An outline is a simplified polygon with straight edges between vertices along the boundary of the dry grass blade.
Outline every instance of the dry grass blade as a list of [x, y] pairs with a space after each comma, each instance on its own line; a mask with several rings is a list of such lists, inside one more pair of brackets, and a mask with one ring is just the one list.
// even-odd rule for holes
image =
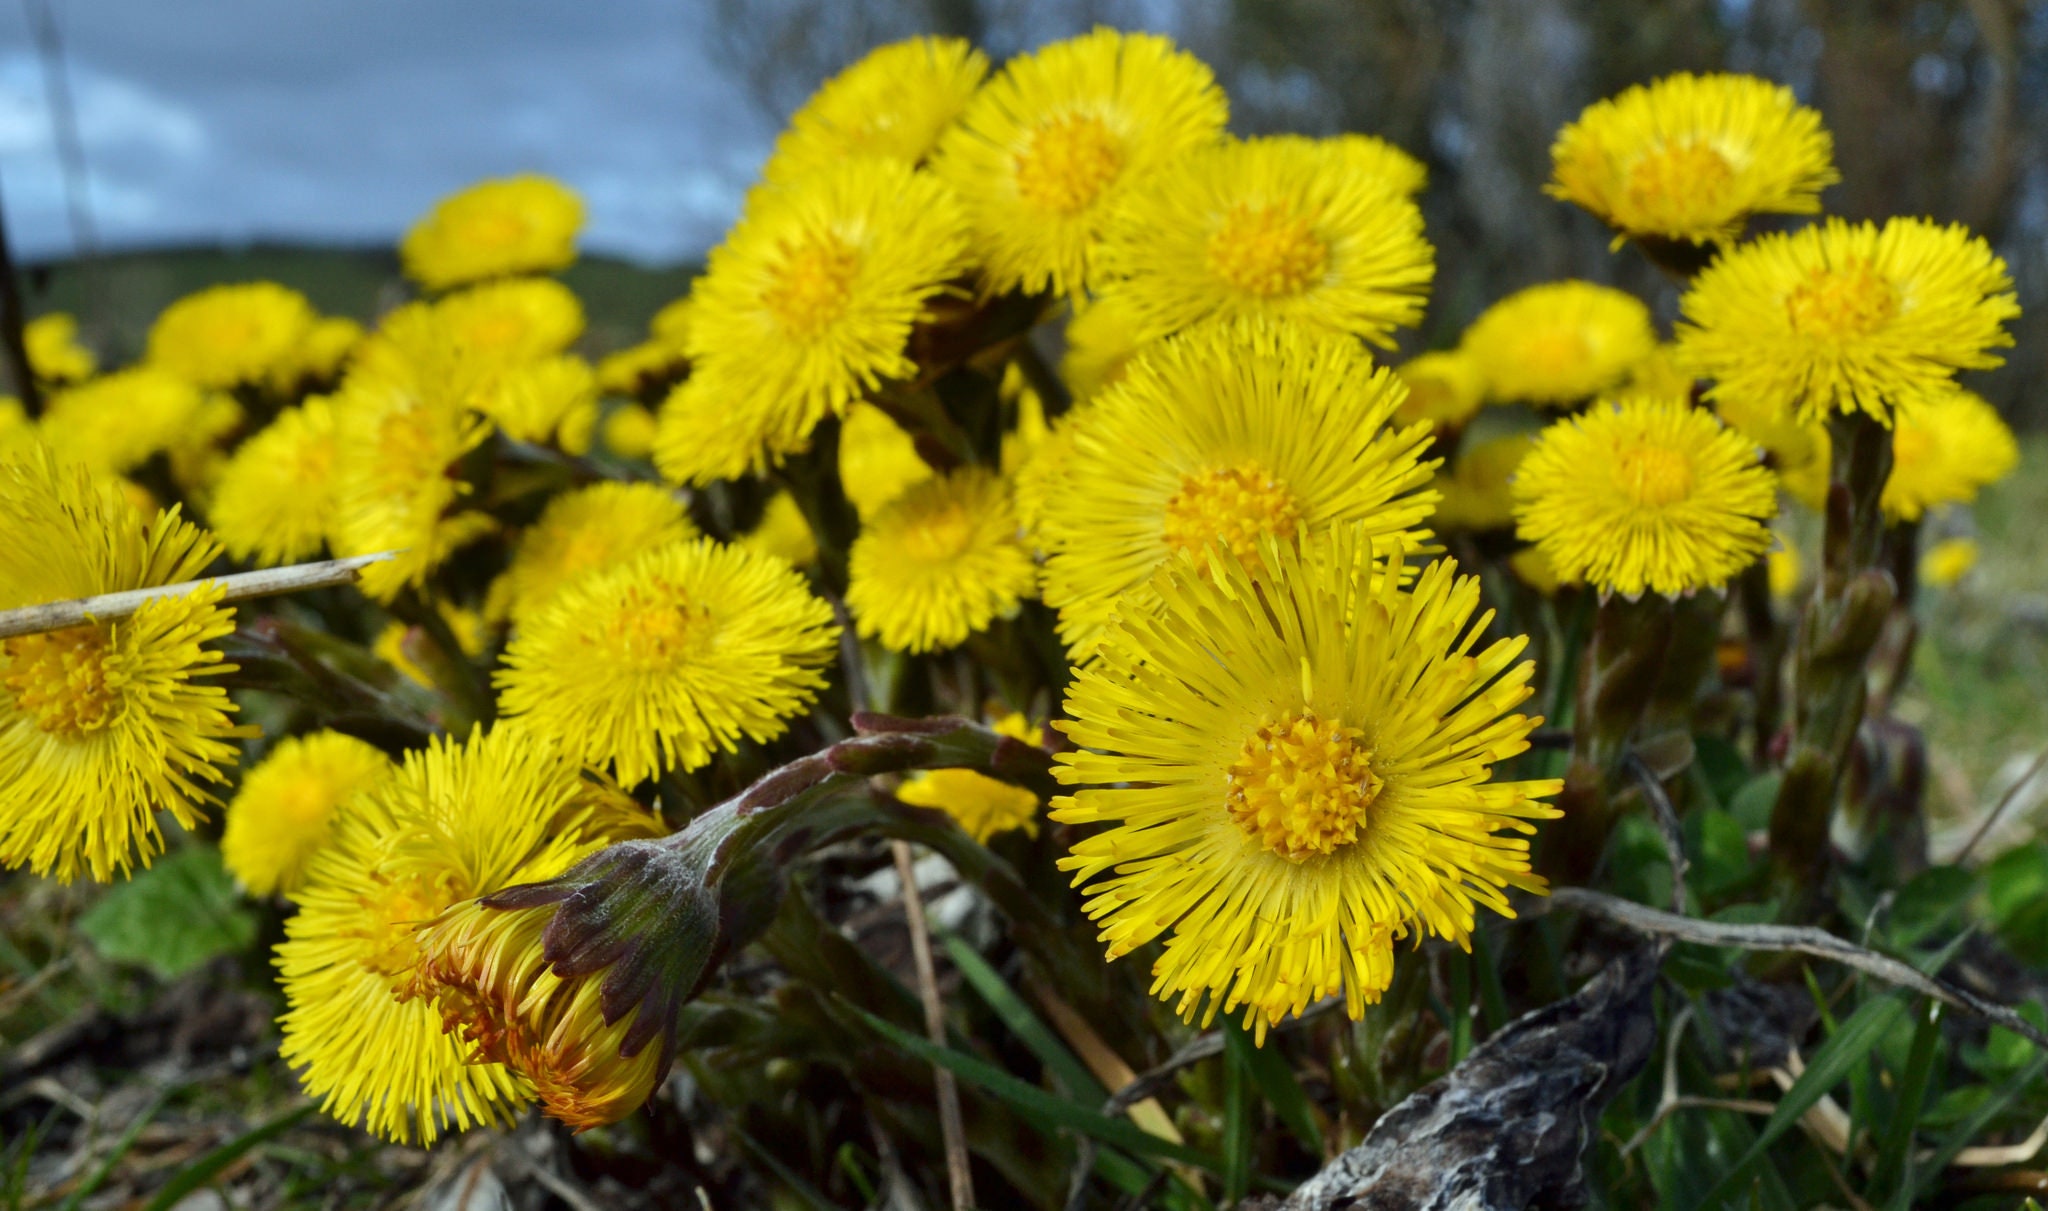
[[[937, 990], [935, 968], [922, 899], [917, 887], [912, 856], [907, 842], [891, 841], [891, 851], [902, 886], [903, 901], [925, 1015], [928, 1039], [938, 1048], [946, 1045], [944, 1010]], [[968, 1211], [975, 1202], [956, 1079], [950, 1070], [933, 1064], [934, 1084], [947, 1163], [950, 1194], [955, 1211]]]
[[187, 595], [206, 584], [221, 587], [223, 603], [354, 583], [363, 567], [393, 558], [400, 552], [386, 552], [296, 565], [83, 598], [44, 603], [0, 612], [0, 639], [131, 616], [150, 601]]

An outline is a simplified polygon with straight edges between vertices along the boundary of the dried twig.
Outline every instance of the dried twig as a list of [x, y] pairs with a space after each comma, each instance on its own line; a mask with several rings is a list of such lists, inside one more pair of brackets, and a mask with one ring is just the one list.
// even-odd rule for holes
[[2017, 798], [2021, 791], [2048, 767], [2048, 747], [2044, 747], [2018, 780], [2010, 785], [1952, 860], [1953, 864], [1960, 865], [1966, 862], [1976, 847], [1993, 828], [2007, 809]]
[[1657, 776], [1637, 753], [1631, 752], [1624, 757], [1624, 769], [1635, 781], [1650, 806], [1666, 848], [1673, 879], [1672, 895], [1674, 912], [1683, 913], [1685, 908], [1686, 886], [1685, 881], [1689, 868], [1683, 845], [1683, 832], [1674, 807]]
[[39, 604], [0, 612], [0, 639], [131, 616], [150, 601], [187, 595], [204, 586], [220, 586], [224, 603], [356, 582], [362, 567], [394, 558], [399, 552], [393, 551], [296, 565], [83, 598]]
[[2009, 1029], [2048, 1052], [2048, 1034], [2008, 1007], [1921, 972], [1899, 960], [1856, 945], [1815, 927], [1716, 923], [1667, 912], [1583, 888], [1560, 887], [1532, 910], [1540, 913], [1548, 907], [1573, 908], [1593, 914], [1644, 935], [1745, 950], [1794, 952], [1839, 962], [1885, 982], [1930, 997]]
[[[947, 1047], [944, 1011], [937, 987], [934, 964], [922, 898], [917, 887], [912, 855], [908, 843], [899, 840], [889, 843], [902, 886], [903, 902], [925, 1016], [928, 1039], [936, 1046]], [[957, 1085], [952, 1071], [934, 1063], [933, 1073], [953, 1211], [969, 1211], [975, 1202]]]

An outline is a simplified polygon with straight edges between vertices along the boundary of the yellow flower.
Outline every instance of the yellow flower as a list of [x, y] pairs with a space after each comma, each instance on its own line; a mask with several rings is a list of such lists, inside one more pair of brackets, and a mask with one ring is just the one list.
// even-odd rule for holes
[[1020, 529], [1003, 480], [987, 468], [969, 467], [916, 484], [865, 523], [850, 552], [846, 603], [863, 637], [877, 638], [888, 649], [916, 653], [955, 646], [999, 617], [1011, 615], [1034, 587], [1036, 568], [1020, 537]]
[[909, 378], [917, 369], [904, 349], [913, 325], [926, 314], [927, 304], [967, 268], [967, 233], [959, 207], [938, 180], [895, 160], [849, 160], [783, 188], [757, 191], [741, 221], [711, 254], [706, 274], [694, 287], [688, 343], [694, 370], [664, 407], [655, 453], [656, 465], [672, 479], [700, 484], [762, 468], [803, 447], [815, 426], [889, 380]]
[[1881, 497], [1881, 507], [1889, 521], [1917, 521], [1931, 508], [1974, 501], [1980, 489], [2002, 479], [2019, 464], [2019, 444], [1994, 407], [1974, 393], [1956, 389], [1899, 409], [1894, 415], [1893, 464]]
[[1223, 132], [1229, 104], [1208, 67], [1163, 36], [1104, 29], [1015, 57], [975, 96], [958, 122], [942, 139], [934, 168], [958, 194], [967, 210], [989, 289], [1077, 294], [1094, 282], [1096, 246], [1114, 209], [1134, 185], [1191, 150], [1215, 141]]
[[914, 485], [931, 478], [934, 472], [918, 453], [913, 438], [878, 407], [858, 403], [848, 410], [841, 430], [838, 463], [843, 492], [863, 520], [869, 519]]
[[769, 499], [754, 529], [738, 540], [738, 545], [777, 559], [793, 567], [805, 567], [815, 562], [819, 554], [815, 538], [798, 505], [788, 492], [782, 491]]
[[1484, 404], [1486, 385], [1484, 373], [1477, 361], [1463, 351], [1441, 351], [1421, 354], [1394, 369], [1407, 388], [1407, 395], [1395, 413], [1396, 422], [1404, 425], [1427, 421], [1440, 428], [1457, 428], [1471, 418]]
[[319, 318], [301, 343], [295, 365], [281, 386], [288, 390], [306, 382], [319, 385], [330, 384], [340, 377], [347, 363], [367, 334], [361, 324], [347, 317], [329, 316]]
[[229, 807], [220, 851], [224, 865], [253, 895], [292, 894], [302, 885], [308, 860], [327, 840], [336, 811], [357, 793], [370, 789], [392, 772], [394, 765], [383, 753], [359, 739], [330, 730], [281, 740], [257, 766], [250, 770]]
[[1771, 540], [1767, 523], [1775, 512], [1775, 478], [1758, 462], [1755, 446], [1707, 412], [1676, 399], [1624, 398], [1548, 425], [1516, 471], [1512, 486], [1519, 537], [1540, 547], [1562, 576], [1633, 598], [1647, 590], [1669, 596], [1722, 585], [1763, 555]]
[[1423, 192], [1427, 185], [1427, 169], [1423, 162], [1401, 148], [1379, 137], [1355, 133], [1345, 133], [1321, 138], [1293, 135], [1269, 136], [1275, 140], [1303, 144], [1314, 148], [1336, 160], [1345, 174], [1362, 184], [1405, 197], [1412, 197]]
[[522, 719], [536, 735], [598, 766], [613, 766], [621, 782], [632, 786], [670, 767], [694, 769], [707, 764], [718, 750], [731, 751], [741, 736], [763, 743], [783, 733], [787, 718], [808, 706], [825, 680], [819, 669], [836, 655], [837, 629], [830, 606], [810, 592], [802, 576], [786, 563], [749, 550], [702, 539], [667, 546], [566, 587], [548, 607], [526, 621], [508, 647], [497, 678], [502, 712]]
[[1621, 393], [1631, 395], [1651, 395], [1668, 398], [1690, 398], [1697, 380], [1679, 365], [1676, 344], [1660, 341], [1648, 355], [1638, 362], [1631, 371]]
[[1536, 443], [1532, 435], [1519, 433], [1473, 443], [1461, 448], [1449, 470], [1438, 474], [1433, 484], [1441, 495], [1432, 520], [1440, 528], [1476, 531], [1508, 527], [1514, 523], [1514, 500], [1510, 485], [1516, 469]]
[[215, 391], [206, 397], [186, 428], [170, 443], [165, 452], [171, 477], [187, 503], [200, 510], [210, 512], [215, 484], [229, 457], [227, 445], [242, 430], [247, 414], [233, 396]]
[[0, 395], [0, 463], [22, 456], [35, 447], [44, 444], [36, 425], [28, 416], [24, 407], [17, 397]]
[[[235, 671], [206, 645], [234, 629], [215, 584], [183, 596], [154, 599], [128, 618], [0, 639], [0, 824], [0, 867], [21, 867], [68, 883], [83, 874], [106, 883], [162, 851], [159, 811], [192, 828], [235, 759], [233, 705], [223, 689], [202, 680]], [[212, 538], [171, 511], [144, 517], [117, 487], [36, 448], [0, 464], [0, 609], [184, 582], [198, 577], [219, 551]]]
[[1060, 612], [1060, 634], [1072, 651], [1085, 650], [1125, 596], [1146, 592], [1154, 572], [1180, 550], [1206, 556], [1221, 544], [1256, 565], [1261, 538], [1365, 521], [1375, 541], [1401, 536], [1418, 540], [1436, 494], [1425, 489], [1432, 464], [1421, 460], [1431, 436], [1428, 425], [1387, 428], [1403, 390], [1388, 370], [1374, 369], [1363, 347], [1349, 338], [1306, 331], [1294, 325], [1254, 321], [1207, 326], [1168, 340], [1133, 362], [1122, 384], [1095, 398], [1075, 421], [1063, 462], [1046, 488], [1037, 535], [1049, 553], [1044, 580], [1044, 600]]
[[1921, 558], [1918, 571], [1920, 579], [1933, 587], [1946, 589], [1952, 587], [1974, 568], [1979, 558], [1978, 544], [1972, 539], [1959, 537], [1941, 540], [1928, 548]]
[[[422, 687], [434, 690], [440, 682], [433, 670], [435, 653], [425, 628], [394, 620], [380, 630], [372, 645], [373, 653], [403, 676]], [[442, 604], [436, 606], [465, 658], [475, 659], [482, 655], [491, 637], [490, 626], [479, 611], [461, 606]]]
[[998, 833], [1021, 829], [1029, 836], [1036, 836], [1039, 799], [1033, 792], [967, 769], [944, 769], [921, 772], [908, 779], [897, 791], [897, 797], [907, 804], [944, 811], [978, 842], [985, 843]]
[[554, 496], [535, 523], [520, 535], [507, 568], [490, 587], [484, 614], [494, 621], [509, 620], [519, 626], [554, 599], [566, 587], [654, 548], [698, 536], [683, 503], [671, 489], [652, 483], [602, 482]]
[[1882, 227], [1832, 218], [1794, 233], [1766, 235], [1728, 251], [1697, 277], [1682, 299], [1677, 336], [1682, 366], [1714, 381], [1709, 398], [1741, 397], [1761, 407], [1794, 411], [1805, 421], [1860, 409], [1888, 424], [1892, 408], [1947, 389], [1956, 371], [2003, 364], [1990, 350], [2014, 343], [2002, 324], [2020, 314], [2006, 267], [1985, 242], [1959, 225], [1944, 227], [1919, 219], [1891, 219]]
[[329, 540], [338, 557], [398, 550], [397, 558], [369, 565], [362, 571], [361, 590], [379, 602], [391, 602], [405, 587], [423, 587], [429, 574], [458, 548], [493, 531], [496, 524], [486, 513], [457, 511], [471, 487], [454, 474], [456, 464], [490, 434], [488, 424], [457, 406], [440, 368], [397, 356], [359, 363], [334, 398], [337, 437], [334, 478], [334, 517]]
[[1143, 343], [1137, 337], [1138, 318], [1125, 296], [1112, 291], [1081, 305], [1077, 299], [1077, 308], [1065, 331], [1066, 348], [1059, 370], [1076, 403], [1084, 402], [1121, 380], [1124, 370]]
[[696, 305], [692, 296], [686, 295], [663, 305], [650, 320], [648, 330], [651, 339], [679, 346], [687, 346], [694, 321]]
[[448, 1037], [469, 1045], [469, 1063], [502, 1067], [530, 1088], [549, 1114], [579, 1131], [616, 1122], [646, 1104], [672, 1059], [667, 1038], [630, 1047], [629, 1036], [648, 1009], [637, 1005], [614, 1021], [607, 1021], [600, 1000], [605, 980], [596, 974], [564, 980], [543, 957], [542, 935], [555, 907], [497, 910], [470, 899], [445, 911], [419, 932], [422, 963], [416, 996], [432, 999]]
[[[1082, 885], [1112, 960], [1167, 934], [1151, 987], [1190, 1021], [1243, 1011], [1257, 1034], [1324, 996], [1342, 993], [1353, 1019], [1390, 984], [1395, 940], [1418, 934], [1467, 943], [1481, 905], [1513, 917], [1505, 889], [1544, 890], [1528, 863], [1529, 822], [1560, 814], [1537, 800], [1560, 789], [1557, 781], [1492, 782], [1492, 766], [1524, 752], [1537, 719], [1510, 712], [1531, 694], [1524, 637], [1480, 645], [1485, 629], [1476, 577], [1456, 578], [1450, 560], [1436, 561], [1403, 593], [1359, 527], [1339, 526], [1301, 552], [1285, 541], [1263, 540], [1255, 569], [1227, 550], [1206, 564], [1183, 555], [1159, 578], [1158, 608], [1122, 614], [1096, 663], [1082, 667], [1067, 694], [1065, 731], [1078, 749], [1056, 755], [1058, 779], [1085, 788], [1053, 802], [1053, 820], [1114, 826], [1078, 840], [1060, 864]], [[1399, 566], [1399, 547], [1380, 552]]]
[[400, 251], [406, 274], [429, 290], [443, 290], [477, 280], [507, 275], [548, 272], [569, 266], [576, 259], [575, 240], [584, 218], [581, 200], [562, 184], [542, 176], [523, 175], [483, 181], [440, 200], [404, 237]]
[[147, 361], [203, 386], [221, 388], [273, 382], [295, 367], [301, 345], [315, 325], [318, 315], [303, 294], [266, 281], [206, 288], [174, 302], [159, 315], [148, 334]]
[[1434, 270], [1433, 251], [1423, 236], [1422, 213], [1407, 197], [1354, 173], [1342, 154], [1309, 140], [1257, 139], [1205, 147], [1163, 167], [1128, 193], [1105, 233], [1097, 258], [1101, 274], [1135, 316], [1138, 341], [1158, 339], [1210, 317], [1272, 316], [1390, 346], [1392, 331], [1420, 320]]
[[1528, 287], [1490, 306], [1467, 330], [1461, 348], [1481, 365], [1493, 400], [1566, 407], [1619, 386], [1636, 366], [1653, 352], [1656, 342], [1650, 312], [1642, 302], [1626, 292], [1587, 282], [1571, 280]]
[[651, 454], [657, 429], [656, 415], [642, 404], [630, 403], [616, 407], [604, 417], [601, 427], [601, 436], [604, 448], [617, 458], [635, 461], [646, 460]]
[[1567, 585], [1540, 547], [1528, 546], [1516, 551], [1508, 560], [1510, 569], [1521, 581], [1545, 596], [1552, 596]]
[[1030, 449], [1019, 465], [1009, 471], [1013, 498], [1020, 526], [1034, 544], [1034, 549], [1042, 552], [1043, 545], [1038, 538], [1047, 499], [1055, 481], [1071, 459], [1075, 434], [1092, 406], [1078, 403], [1050, 425], [1045, 436]]
[[469, 1064], [469, 1048], [443, 1032], [441, 1016], [428, 1001], [413, 998], [423, 976], [419, 928], [456, 903], [515, 884], [557, 875], [602, 843], [576, 807], [591, 795], [576, 763], [530, 735], [502, 727], [462, 742], [438, 738], [336, 814], [328, 842], [312, 854], [276, 959], [286, 998], [281, 1053], [328, 1115], [400, 1142], [431, 1143], [444, 1130], [506, 1123], [535, 1095], [528, 1084], [497, 1064]]
[[483, 283], [443, 297], [430, 305], [440, 326], [441, 336], [463, 354], [485, 364], [497, 366], [540, 359], [565, 351], [582, 333], [586, 324], [582, 304], [565, 285], [548, 278], [525, 278]]
[[1552, 149], [1553, 177], [1545, 192], [1579, 205], [1614, 227], [1619, 239], [1650, 237], [1704, 244], [1736, 241], [1751, 214], [1817, 214], [1821, 189], [1840, 180], [1832, 162], [1832, 140], [1817, 111], [1798, 105], [1790, 88], [1748, 75], [1677, 73], [1596, 103], [1561, 131]]
[[1770, 593], [1775, 599], [1788, 600], [1795, 594], [1802, 580], [1803, 568], [1798, 549], [1780, 537], [1777, 544], [1767, 553], [1767, 574]]
[[239, 447], [223, 468], [216, 483], [209, 513], [214, 527], [226, 549], [237, 558], [272, 567], [312, 558], [322, 548], [333, 514], [337, 436], [335, 410], [330, 399], [315, 396], [298, 407], [285, 410], [269, 426]]
[[[597, 362], [597, 383], [605, 393], [639, 398], [649, 392], [679, 382], [689, 371], [689, 358], [683, 347], [658, 340], [649, 340], [606, 355]], [[648, 444], [637, 457], [644, 457], [651, 448], [652, 432], [650, 423]]]
[[573, 455], [587, 454], [598, 417], [598, 383], [591, 365], [578, 356], [559, 355], [507, 366], [488, 376], [469, 396], [470, 405], [494, 422], [505, 435], [518, 441], [555, 445]]
[[877, 48], [826, 82], [791, 118], [762, 174], [769, 183], [784, 183], [853, 156], [882, 156], [916, 166], [934, 150], [942, 133], [954, 123], [988, 72], [988, 58], [962, 38], [916, 37]]
[[76, 382], [90, 378], [97, 370], [97, 360], [92, 351], [79, 343], [77, 337], [78, 328], [75, 318], [67, 313], [50, 313], [25, 324], [23, 336], [32, 373], [38, 380], [53, 384]]
[[129, 472], [179, 441], [189, 432], [211, 397], [209, 393], [165, 369], [144, 365], [113, 373], [54, 393], [39, 424], [43, 439], [64, 461], [77, 462], [102, 475]]
[[1816, 511], [1823, 509], [1828, 490], [1830, 473], [1829, 440], [1826, 427], [1822, 422], [1797, 420], [1790, 410], [1759, 406], [1753, 401], [1730, 395], [1715, 401], [1715, 408], [1721, 419], [1763, 449], [1782, 489], [1793, 499]]

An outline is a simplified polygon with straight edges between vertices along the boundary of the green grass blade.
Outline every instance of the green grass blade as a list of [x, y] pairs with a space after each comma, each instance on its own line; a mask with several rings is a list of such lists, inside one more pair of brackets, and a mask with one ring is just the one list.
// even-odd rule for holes
[[1813, 1055], [1805, 1071], [1780, 1100], [1749, 1149], [1694, 1206], [1697, 1211], [1720, 1206], [1720, 1200], [1737, 1189], [1748, 1172], [1770, 1146], [1870, 1054], [1906, 1006], [1902, 994], [1894, 994], [1862, 1004]]
[[1076, 1131], [1134, 1154], [1174, 1160], [1213, 1172], [1223, 1171], [1219, 1158], [1150, 1135], [1124, 1118], [1108, 1118], [1094, 1110], [1085, 1108], [1022, 1080], [974, 1056], [936, 1045], [842, 1000], [843, 1005], [891, 1043], [925, 1061], [945, 1067], [961, 1079], [1034, 1116], [1065, 1129]]
[[1243, 1030], [1234, 1023], [1224, 1025], [1225, 1056], [1224, 1075], [1223, 1198], [1226, 1205], [1235, 1205], [1249, 1190], [1254, 1142], [1257, 1135], [1258, 1104], [1253, 1095], [1254, 1082], [1250, 1072], [1250, 1053], [1258, 1050]]
[[941, 938], [954, 965], [971, 987], [988, 1003], [1009, 1030], [1036, 1056], [1072, 1099], [1094, 1108], [1101, 1106], [1110, 1096], [1084, 1065], [978, 952], [958, 936], [946, 935]]
[[743, 1146], [765, 1165], [780, 1180], [812, 1211], [840, 1211], [839, 1207], [828, 1199], [801, 1175], [793, 1171], [750, 1135], [735, 1125], [732, 1130]]
[[309, 1103], [220, 1145], [177, 1173], [146, 1205], [145, 1211], [166, 1211], [186, 1195], [208, 1183], [222, 1171], [254, 1147], [281, 1134], [310, 1115], [316, 1107]]
[[1877, 1164], [1869, 1188], [1879, 1191], [1898, 1183], [1889, 1207], [1897, 1211], [1907, 1211], [1911, 1203], [1915, 1129], [1923, 1109], [1925, 1096], [1939, 1051], [1943, 1005], [1931, 1000], [1922, 1005], [1890, 1117], [1886, 1123], [1879, 1144]]
[[133, 1145], [141, 1132], [163, 1108], [170, 1094], [169, 1089], [158, 1093], [145, 1108], [129, 1125], [117, 1141], [112, 1151], [91, 1176], [73, 1190], [61, 1204], [60, 1211], [76, 1211], [84, 1200], [100, 1188]]
[[1226, 1039], [1227, 1046], [1242, 1043], [1240, 1049], [1247, 1072], [1256, 1087], [1281, 1121], [1313, 1156], [1323, 1156], [1323, 1142], [1310, 1102], [1284, 1055], [1270, 1034], [1265, 1048], [1253, 1045], [1251, 1037], [1233, 1023]]
[[2003, 1113], [2015, 1100], [2034, 1087], [2048, 1070], [2048, 1053], [2038, 1054], [2010, 1080], [1975, 1109], [1935, 1150], [1924, 1166], [1916, 1166], [1917, 1179], [1913, 1184], [1917, 1194], [1925, 1196], [1955, 1156], [1971, 1144], [1999, 1114]]

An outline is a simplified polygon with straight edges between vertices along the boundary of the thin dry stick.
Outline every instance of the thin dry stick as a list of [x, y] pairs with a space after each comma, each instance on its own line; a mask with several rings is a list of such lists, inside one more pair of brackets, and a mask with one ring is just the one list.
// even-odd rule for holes
[[1984, 819], [1952, 861], [1953, 865], [1960, 865], [1968, 859], [1975, 848], [1992, 829], [2005, 811], [2017, 798], [2021, 790], [2036, 778], [2048, 764], [2048, 747], [2044, 747], [2020, 778], [2008, 787], [1992, 810]]
[[1670, 913], [1584, 888], [1560, 887], [1533, 908], [1540, 913], [1546, 906], [1578, 908], [1645, 935], [1747, 950], [1794, 952], [1836, 961], [1891, 984], [1930, 997], [2005, 1027], [2048, 1051], [2048, 1034], [2008, 1007], [1927, 975], [1901, 961], [1857, 945], [1814, 927], [1715, 923]]
[[150, 601], [185, 596], [204, 586], [220, 586], [223, 603], [352, 583], [364, 566], [394, 558], [400, 552], [388, 552], [275, 568], [90, 597], [39, 604], [0, 612], [0, 639], [129, 617]]
[[[927, 1037], [935, 1046], [944, 1047], [947, 1043], [943, 1006], [939, 994], [923, 903], [916, 884], [913, 859], [908, 843], [900, 840], [891, 842], [891, 850], [902, 886], [903, 901], [926, 1020]], [[951, 1070], [933, 1064], [935, 1090], [946, 1157], [953, 1211], [968, 1211], [975, 1202], [957, 1085]]]

